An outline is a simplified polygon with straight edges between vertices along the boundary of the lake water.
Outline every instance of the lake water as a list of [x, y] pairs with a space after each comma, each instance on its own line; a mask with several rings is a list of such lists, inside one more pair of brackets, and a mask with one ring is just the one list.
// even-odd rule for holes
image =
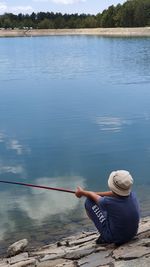
[[[150, 197], [150, 67], [150, 38], [105, 38], [97, 36], [53, 36], [49, 37], [19, 38], [0, 38], [0, 180], [18, 181], [51, 186], [68, 188], [75, 191], [77, 184], [91, 190], [107, 191], [107, 181], [109, 173], [113, 170], [126, 169], [130, 171], [135, 180], [134, 189], [138, 196], [141, 206], [141, 212], [142, 216], [150, 215], [149, 207]], [[84, 210], [84, 200], [75, 198], [74, 195], [60, 192], [35, 189], [12, 185], [0, 184], [0, 241], [1, 251], [9, 244], [19, 239], [27, 237], [32, 245], [39, 245], [46, 244], [68, 234], [86, 229], [92, 228], [92, 224], [86, 218]]]

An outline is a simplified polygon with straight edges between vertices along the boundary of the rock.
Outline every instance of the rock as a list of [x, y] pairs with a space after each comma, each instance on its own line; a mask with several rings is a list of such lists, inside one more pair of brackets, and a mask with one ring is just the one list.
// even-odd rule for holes
[[66, 254], [64, 253], [60, 253], [56, 254], [58, 253], [55, 254], [54, 253], [46, 255], [40, 259], [40, 262], [51, 260], [59, 259], [60, 258], [64, 256]]
[[60, 258], [62, 259], [56, 259], [52, 261], [51, 260], [49, 261], [41, 262], [37, 264], [37, 267], [74, 267], [76, 266], [74, 262], [69, 260], [67, 260]]
[[28, 243], [27, 239], [23, 239], [21, 240], [20, 240], [14, 243], [8, 247], [7, 253], [8, 257], [11, 256], [13, 256], [19, 254], [21, 252], [23, 252], [26, 247], [27, 247]]
[[8, 248], [8, 252], [9, 258], [0, 259], [0, 267], [150, 267], [150, 217], [146, 218], [143, 218], [140, 224], [138, 233], [135, 238], [131, 241], [117, 248], [114, 244], [96, 245], [95, 241], [98, 236], [96, 232], [87, 232], [81, 233], [75, 236], [72, 236], [66, 239], [60, 240], [60, 242], [44, 246], [40, 248], [28, 252], [22, 252], [27, 245], [27, 240], [21, 240], [13, 244]]
[[131, 260], [129, 261], [123, 261], [115, 262], [115, 263], [114, 267], [150, 267], [150, 257], [146, 258], [147, 257], [143, 257], [143, 258]]
[[97, 234], [95, 234], [88, 236], [79, 238], [74, 240], [68, 241], [67, 245], [68, 243], [68, 246], [76, 245], [79, 245], [84, 243], [84, 245], [87, 241], [88, 242], [95, 240], [98, 236]]
[[22, 261], [12, 265], [8, 265], [10, 266], [15, 267], [36, 267], [37, 265], [36, 259], [27, 259], [29, 260]]
[[111, 255], [111, 250], [107, 250], [109, 251], [102, 251], [99, 253], [94, 253], [88, 256], [83, 258], [77, 262], [79, 267], [81, 266], [84, 267], [95, 267], [107, 265], [114, 262], [115, 261], [111, 258], [110, 253]]
[[150, 221], [149, 217], [146, 217], [142, 219], [140, 223], [140, 226], [138, 231], [138, 235], [141, 235], [139, 234], [146, 232], [149, 228], [150, 230]]
[[140, 242], [128, 244], [123, 245], [113, 251], [112, 257], [116, 259], [116, 260], [121, 259], [125, 260], [129, 260], [142, 257], [147, 255], [150, 254], [150, 247], [147, 247], [146, 244], [146, 240], [140, 240]]
[[67, 248], [66, 253], [64, 257], [67, 259], [75, 259], [73, 260], [79, 259], [93, 253], [93, 252], [104, 251], [105, 249], [105, 247], [102, 247], [91, 244], [87, 244], [83, 246], [76, 248], [78, 247], [74, 247], [70, 249], [68, 249]]
[[6, 260], [0, 260], [0, 267], [9, 267], [9, 266]]
[[68, 242], [66, 241], [58, 241], [57, 243], [57, 247], [64, 246], [68, 245]]
[[62, 257], [64, 255], [65, 255], [64, 247], [57, 247], [57, 245], [53, 246], [49, 246], [49, 247], [47, 246], [36, 251], [30, 253], [31, 256], [40, 256], [42, 258], [46, 256], [48, 256], [52, 258], [50, 259], [54, 259]]
[[9, 264], [14, 264], [18, 262], [20, 262], [24, 260], [27, 260], [28, 258], [28, 253], [26, 252], [24, 253], [22, 253], [20, 254], [9, 258], [7, 261]]

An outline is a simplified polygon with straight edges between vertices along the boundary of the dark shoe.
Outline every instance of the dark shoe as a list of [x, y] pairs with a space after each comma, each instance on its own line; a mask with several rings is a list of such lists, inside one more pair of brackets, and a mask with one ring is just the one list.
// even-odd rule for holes
[[100, 235], [99, 238], [96, 240], [96, 244], [106, 244], [107, 243]]

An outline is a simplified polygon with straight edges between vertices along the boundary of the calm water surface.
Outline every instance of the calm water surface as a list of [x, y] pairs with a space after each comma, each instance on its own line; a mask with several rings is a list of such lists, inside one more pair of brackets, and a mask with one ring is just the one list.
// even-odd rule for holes
[[[150, 38], [105, 38], [94, 36], [52, 36], [50, 37], [20, 38], [0, 38], [0, 180], [20, 181], [57, 187], [62, 187], [74, 189], [79, 185], [91, 190], [107, 190], [107, 181], [110, 171], [118, 169], [128, 169], [132, 174], [135, 181], [134, 189], [137, 193], [141, 206], [141, 212], [142, 216], [150, 215], [149, 209], [150, 169], [150, 52]], [[34, 189], [12, 185], [0, 184], [0, 239], [1, 253], [8, 244], [21, 238], [27, 237], [32, 245], [40, 245], [59, 239], [64, 235], [92, 227], [86, 217], [83, 207], [83, 199], [79, 200], [70, 194]]]

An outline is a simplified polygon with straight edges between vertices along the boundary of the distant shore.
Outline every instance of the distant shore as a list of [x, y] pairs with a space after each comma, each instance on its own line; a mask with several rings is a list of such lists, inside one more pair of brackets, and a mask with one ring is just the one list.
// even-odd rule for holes
[[137, 28], [97, 28], [71, 29], [0, 29], [0, 37], [27, 37], [42, 36], [61, 35], [93, 35], [113, 37], [150, 37], [150, 27], [141, 27]]

